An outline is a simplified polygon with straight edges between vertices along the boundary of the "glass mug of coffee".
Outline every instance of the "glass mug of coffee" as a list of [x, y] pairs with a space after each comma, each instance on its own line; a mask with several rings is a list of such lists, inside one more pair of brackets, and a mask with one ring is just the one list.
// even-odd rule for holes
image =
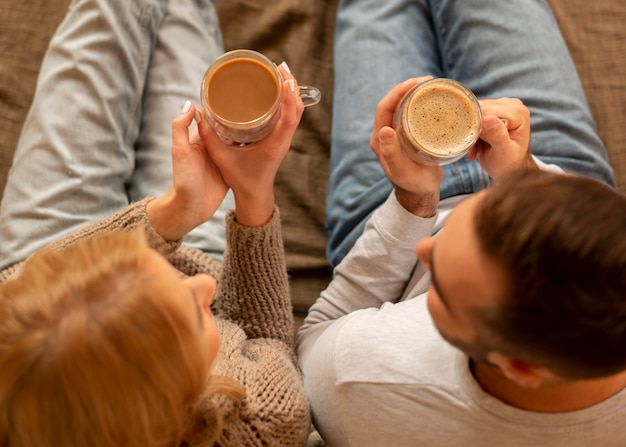
[[401, 148], [405, 155], [414, 161], [429, 165], [446, 165], [458, 160], [467, 154], [479, 137], [482, 117], [479, 103], [472, 91], [458, 81], [446, 78], [436, 78], [421, 83], [407, 92], [400, 102], [394, 114], [393, 125], [397, 133]]
[[[282, 86], [283, 79], [275, 64], [263, 54], [250, 50], [240, 49], [226, 52], [214, 60], [207, 69], [202, 80], [201, 93], [202, 106], [210, 123], [221, 140], [233, 146], [246, 146], [262, 139], [269, 134], [280, 116], [283, 101]], [[300, 86], [299, 94], [306, 106], [317, 104], [322, 96], [316, 87]]]

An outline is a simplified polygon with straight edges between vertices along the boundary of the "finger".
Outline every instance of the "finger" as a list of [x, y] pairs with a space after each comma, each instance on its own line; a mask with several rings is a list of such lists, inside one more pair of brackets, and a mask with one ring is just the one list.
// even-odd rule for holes
[[294, 78], [284, 80], [281, 86], [283, 99], [279, 120], [274, 125], [270, 133], [263, 139], [246, 146], [246, 152], [254, 149], [258, 154], [263, 153], [270, 154], [270, 158], [274, 159], [283, 157], [290, 147], [291, 141], [301, 118], [304, 108], [301, 98], [299, 97], [297, 84]]
[[378, 148], [375, 152], [384, 170], [393, 183], [397, 179], [395, 178], [398, 172], [399, 172], [407, 166], [407, 161], [401, 150], [397, 135], [394, 129], [390, 127], [383, 127], [378, 134]]
[[206, 116], [205, 112], [201, 109], [197, 109], [194, 115], [194, 119], [197, 124], [197, 131], [203, 144], [207, 148], [212, 148], [216, 144], [222, 143], [221, 141], [210, 124]]
[[505, 124], [509, 131], [517, 130], [527, 122], [529, 122], [529, 111], [522, 101], [516, 98], [499, 98], [497, 99], [483, 99], [479, 100], [483, 116], [490, 115], [494, 115], [500, 118]]
[[199, 132], [198, 126], [195, 126], [190, 129], [189, 134], [189, 141], [190, 145], [199, 145], [204, 146], [204, 145], [200, 137]]
[[482, 129], [480, 139], [487, 143], [492, 147], [496, 148], [501, 147], [509, 143], [510, 139], [509, 132], [505, 123], [500, 117], [493, 115], [483, 116], [482, 125]]
[[298, 85], [296, 79], [292, 77], [284, 81], [281, 87], [283, 90], [283, 104], [280, 118], [275, 127], [274, 133], [283, 136], [291, 136], [299, 123], [304, 110], [304, 105], [299, 95]]
[[382, 157], [394, 157], [399, 151], [399, 144], [396, 133], [394, 129], [390, 127], [384, 127], [379, 131], [378, 138], [379, 143], [378, 147], [378, 151]]
[[466, 157], [468, 161], [472, 161], [477, 157], [477, 153], [478, 149], [476, 144], [474, 144], [470, 149], [466, 155]]
[[173, 119], [171, 127], [172, 127], [172, 150], [186, 150], [189, 146], [189, 127], [194, 117], [196, 110], [195, 106], [189, 101], [187, 101], [184, 106], [180, 114]]
[[[285, 100], [289, 100], [290, 96], [295, 98], [296, 109], [294, 110], [295, 116], [299, 118], [304, 109], [304, 106], [299, 94], [299, 85], [296, 78], [293, 75], [287, 63], [284, 60], [278, 67], [279, 70], [283, 79], [287, 81], [292, 80], [294, 83], [287, 83], [287, 90], [284, 90]], [[302, 107], [300, 108], [298, 103], [302, 103]], [[291, 104], [290, 100], [288, 106], [290, 106]], [[283, 89], [285, 84], [283, 81]]]
[[383, 127], [378, 133], [376, 137], [377, 144], [372, 145], [372, 150], [377, 157], [381, 166], [388, 177], [390, 176], [389, 165], [387, 161], [388, 158], [393, 161], [393, 151], [394, 140], [397, 144], [397, 138], [394, 130], [389, 127]]
[[[394, 86], [379, 102], [376, 109], [374, 120], [374, 131], [385, 126], [392, 126], [393, 114], [398, 104], [404, 95], [412, 88], [420, 83], [433, 78], [430, 76], [423, 77], [411, 78]], [[372, 147], [376, 142], [370, 141]], [[371, 139], [375, 138], [374, 133]]]
[[[287, 63], [284, 60], [278, 67], [279, 70], [283, 79], [288, 81], [293, 79], [294, 84], [288, 84], [290, 93], [293, 93], [298, 101], [295, 101], [303, 104], [302, 100], [299, 95], [299, 86], [297, 80], [293, 75]], [[304, 106], [301, 108], [304, 109]], [[296, 112], [297, 114], [297, 109]]]
[[287, 109], [287, 116], [292, 116], [294, 119], [291, 124], [299, 122], [305, 107], [301, 97], [300, 96], [298, 81], [293, 77], [283, 83], [283, 92], [285, 99], [285, 103], [283, 107]]
[[286, 61], [284, 61], [278, 66], [278, 70], [281, 72], [281, 76], [282, 76], [284, 80], [289, 79], [294, 77]]
[[405, 94], [419, 83], [419, 78], [411, 78], [398, 84], [391, 89], [379, 102], [376, 109], [375, 119], [374, 123], [381, 123], [381, 125], [376, 127], [381, 127], [391, 122], [391, 117], [397, 105]]

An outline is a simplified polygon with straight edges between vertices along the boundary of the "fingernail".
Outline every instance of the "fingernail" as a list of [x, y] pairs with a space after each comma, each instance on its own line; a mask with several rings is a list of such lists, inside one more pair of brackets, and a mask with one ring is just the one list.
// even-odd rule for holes
[[285, 61], [284, 61], [280, 64], [287, 73], [291, 74], [291, 70], [290, 69]]
[[482, 128], [481, 133], [485, 132], [489, 132], [494, 130], [498, 128], [500, 126], [496, 123], [498, 122], [490, 122], [488, 123], [483, 125]]
[[195, 122], [199, 125], [202, 120], [202, 117], [199, 111], [197, 109], [194, 116], [194, 117]]
[[186, 101], [182, 109], [181, 114], [186, 113], [190, 110], [191, 106], [191, 102], [190, 101]]
[[[486, 130], [493, 130], [497, 129], [501, 126], [500, 125], [497, 120], [490, 119], [485, 121], [487, 122], [483, 124], [483, 128]], [[499, 118], [499, 121], [506, 126], [507, 126], [508, 122], [509, 121], [503, 118]]]
[[379, 135], [379, 142], [385, 144], [391, 142], [393, 138], [392, 137], [392, 136], [386, 133], [385, 134]]
[[295, 83], [293, 79], [289, 79], [288, 82], [288, 86], [290, 91], [293, 92], [295, 91]]

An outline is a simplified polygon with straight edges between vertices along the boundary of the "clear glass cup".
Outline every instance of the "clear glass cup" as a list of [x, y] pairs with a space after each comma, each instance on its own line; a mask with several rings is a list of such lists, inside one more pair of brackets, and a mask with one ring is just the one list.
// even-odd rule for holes
[[[233, 146], [246, 146], [261, 140], [270, 133], [280, 116], [283, 100], [281, 87], [283, 79], [275, 64], [263, 54], [252, 50], [240, 49], [226, 52], [214, 60], [207, 69], [202, 80], [201, 93], [201, 102], [206, 115], [213, 128], [222, 141]], [[306, 107], [317, 104], [322, 97], [318, 88], [309, 86], [299, 86], [299, 94]], [[224, 75], [226, 83], [217, 84], [220, 72], [230, 65], [231, 70], [236, 63], [245, 64], [256, 68], [245, 75], [235, 74]], [[242, 113], [240, 118], [234, 118], [225, 112], [228, 100], [242, 111], [247, 105], [254, 104], [259, 113], [246, 114]], [[273, 81], [273, 95], [268, 103], [267, 97], [270, 87], [267, 80], [268, 75]], [[256, 98], [261, 90], [267, 96], [261, 99]], [[220, 96], [221, 106], [218, 107], [217, 97]]]
[[460, 82], [446, 78], [436, 78], [421, 83], [407, 92], [401, 100], [394, 113], [393, 125], [397, 133], [402, 150], [411, 160], [429, 165], [444, 165], [452, 163], [465, 156], [476, 142], [480, 134], [482, 117], [480, 106], [473, 92]]

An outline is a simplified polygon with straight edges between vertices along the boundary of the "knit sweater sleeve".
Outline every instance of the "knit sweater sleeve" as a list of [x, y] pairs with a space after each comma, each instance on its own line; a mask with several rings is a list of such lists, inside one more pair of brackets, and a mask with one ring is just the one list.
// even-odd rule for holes
[[243, 329], [249, 338], [271, 338], [283, 341], [289, 346], [293, 346], [293, 320], [285, 258], [281, 231], [279, 210], [275, 207], [271, 221], [260, 227], [246, 227], [236, 223], [234, 211], [229, 212], [226, 218], [226, 248], [223, 261], [223, 270], [218, 289], [216, 300], [216, 314], [233, 322]]
[[[140, 226], [144, 227], [147, 240], [150, 246], [162, 254], [168, 256], [175, 252], [181, 244], [181, 240], [173, 241], [168, 241], [162, 238], [152, 227], [146, 213], [146, 205], [154, 198], [148, 197], [131, 204], [112, 215], [108, 217], [74, 232], [43, 248], [43, 250], [59, 250], [67, 247], [73, 244], [78, 240], [94, 236], [101, 233], [120, 230], [126, 231], [130, 231]], [[10, 267], [0, 273], [0, 283], [16, 277], [22, 269], [24, 261]]]

